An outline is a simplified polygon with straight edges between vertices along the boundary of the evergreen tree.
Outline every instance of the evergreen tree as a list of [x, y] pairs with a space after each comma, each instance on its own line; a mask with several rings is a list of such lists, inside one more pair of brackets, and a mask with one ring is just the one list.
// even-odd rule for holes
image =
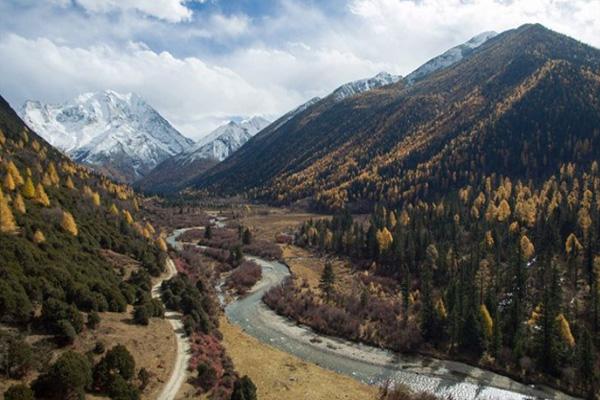
[[319, 287], [324, 294], [327, 301], [329, 302], [334, 289], [335, 279], [335, 275], [332, 264], [330, 262], [326, 262], [323, 270], [321, 276], [320, 280]]

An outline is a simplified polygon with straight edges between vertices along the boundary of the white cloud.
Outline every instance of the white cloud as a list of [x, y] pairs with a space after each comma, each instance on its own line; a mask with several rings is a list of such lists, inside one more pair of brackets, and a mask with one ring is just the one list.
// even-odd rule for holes
[[[0, 76], [11, 77], [0, 82], [1, 93], [12, 93], [14, 98], [24, 99], [33, 98], [54, 102], [61, 102], [83, 92], [101, 90], [108, 88], [123, 92], [136, 92], [143, 97], [185, 134], [194, 137], [204, 134], [221, 118], [237, 115], [268, 114], [280, 110], [280, 100], [273, 93], [250, 84], [230, 69], [210, 65], [197, 58], [177, 58], [168, 52], [156, 53], [142, 45], [132, 44], [120, 50], [109, 46], [96, 46], [88, 48], [76, 48], [58, 45], [47, 39], [30, 40], [17, 35], [7, 35], [0, 40], [0, 59], [10, 59], [11, 63], [0, 63]], [[284, 96], [285, 89], [281, 89], [278, 95]], [[292, 103], [283, 106], [291, 107]]]
[[0, 93], [18, 107], [27, 98], [49, 101], [64, 101], [84, 91], [109, 89], [138, 92], [185, 133], [194, 136], [204, 134], [218, 122], [227, 117], [260, 114], [276, 117], [314, 96], [322, 96], [344, 82], [373, 75], [383, 70], [405, 75], [427, 60], [483, 31], [491, 30], [502, 31], [529, 22], [538, 22], [600, 48], [600, 0], [348, 0], [342, 8], [325, 10], [322, 3], [280, 0], [265, 14], [245, 15], [241, 10], [228, 14], [220, 7], [193, 13], [187, 0], [75, 0], [86, 12], [71, 7], [68, 0], [53, 0], [54, 7], [28, 0], [36, 7], [11, 9], [11, 2], [0, 2]]
[[78, 4], [87, 10], [94, 13], [103, 13], [117, 11], [125, 11], [136, 10], [148, 15], [170, 22], [178, 22], [191, 20], [192, 12], [185, 4], [186, 0], [75, 0]]

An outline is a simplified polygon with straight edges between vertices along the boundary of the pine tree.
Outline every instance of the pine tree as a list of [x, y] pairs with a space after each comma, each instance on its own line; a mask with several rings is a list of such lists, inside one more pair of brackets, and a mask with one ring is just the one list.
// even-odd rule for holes
[[242, 241], [244, 245], [248, 245], [251, 243], [252, 239], [252, 235], [250, 230], [248, 229], [250, 228], [246, 228], [243, 233], [242, 237]]
[[205, 227], [204, 235], [205, 239], [206, 239], [210, 240], [212, 237], [212, 228], [210, 224], [207, 224]]
[[78, 236], [78, 229], [75, 220], [72, 215], [72, 214], [66, 211], [63, 211], [63, 214], [61, 223], [61, 227], [67, 232], [74, 236]]
[[593, 340], [592, 336], [588, 330], [584, 328], [582, 334], [581, 334], [577, 344], [577, 367], [579, 375], [579, 380], [583, 388], [590, 393], [594, 393], [595, 389], [597, 389], [597, 376], [598, 374], [596, 366], [596, 352], [594, 348]]
[[17, 230], [17, 226], [12, 212], [8, 203], [7, 199], [3, 197], [0, 201], [0, 232], [7, 234], [14, 234]]
[[320, 280], [319, 287], [325, 295], [326, 301], [329, 301], [333, 292], [334, 288], [335, 280], [335, 275], [332, 264], [330, 262], [326, 262], [323, 270], [321, 276]]

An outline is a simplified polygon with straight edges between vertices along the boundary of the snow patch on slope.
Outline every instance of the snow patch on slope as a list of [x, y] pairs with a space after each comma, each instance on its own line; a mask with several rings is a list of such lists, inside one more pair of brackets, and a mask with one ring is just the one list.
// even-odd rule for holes
[[85, 93], [64, 104], [45, 104], [38, 101], [27, 101], [19, 113], [30, 128], [38, 133], [52, 145], [62, 150], [77, 161], [97, 166], [112, 166], [116, 163], [125, 176], [140, 177], [166, 158], [183, 151], [193, 144], [192, 140], [183, 136], [174, 128], [155, 110], [140, 97], [132, 93], [122, 94], [109, 90], [101, 92]]
[[472, 38], [468, 41], [462, 44], [452, 48], [440, 55], [430, 60], [411, 73], [406, 78], [407, 82], [411, 84], [418, 80], [419, 80], [432, 73], [452, 65], [463, 59], [475, 49], [497, 35], [497, 33], [492, 31], [484, 32]]

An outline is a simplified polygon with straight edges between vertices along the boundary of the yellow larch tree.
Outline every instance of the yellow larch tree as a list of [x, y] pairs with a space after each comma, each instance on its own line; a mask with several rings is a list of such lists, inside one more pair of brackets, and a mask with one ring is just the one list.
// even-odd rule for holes
[[567, 255], [576, 254], [581, 251], [583, 247], [573, 232], [567, 238], [565, 244], [565, 251]]
[[3, 195], [0, 201], [0, 233], [14, 234], [17, 230], [17, 225], [7, 199]]
[[158, 237], [155, 242], [156, 245], [161, 251], [166, 252], [167, 250], [167, 245], [165, 241], [162, 237]]
[[62, 217], [61, 226], [64, 230], [74, 236], [78, 236], [78, 228], [74, 218], [71, 213], [67, 212], [68, 211], [63, 211]]
[[561, 336], [563, 340], [569, 347], [573, 348], [575, 345], [575, 340], [570, 328], [570, 325], [564, 314], [560, 313], [557, 317], [557, 321], [559, 325], [559, 331]]
[[65, 182], [65, 185], [67, 188], [72, 190], [75, 189], [75, 186], [70, 176], [68, 176]]
[[480, 307], [480, 312], [483, 325], [484, 331], [485, 334], [488, 339], [492, 337], [493, 331], [493, 320], [485, 304], [481, 304]]
[[24, 181], [18, 169], [12, 160], [8, 162], [7, 167], [7, 171], [12, 177], [16, 185], [21, 185], [25, 182]]
[[36, 244], [40, 244], [45, 242], [46, 240], [45, 236], [41, 230], [37, 229], [34, 234], [33, 237], [33, 242]]
[[442, 298], [440, 298], [436, 303], [435, 308], [439, 318], [443, 320], [445, 320], [447, 317], [448, 316], [446, 308]]
[[101, 201], [99, 193], [95, 192], [93, 192], [91, 196], [92, 202], [96, 207], [99, 207], [101, 203]]
[[391, 245], [393, 241], [393, 238], [389, 230], [385, 227], [377, 231], [376, 236], [377, 241], [380, 253], [382, 253], [386, 251]]
[[523, 235], [521, 238], [520, 242], [520, 246], [523, 259], [527, 261], [532, 257], [535, 252], [535, 250], [534, 246], [527, 236]]
[[13, 201], [13, 207], [15, 211], [21, 214], [25, 214], [26, 212], [26, 208], [25, 203], [21, 194], [17, 193]]
[[27, 177], [27, 178], [22, 189], [22, 193], [25, 198], [30, 199], [34, 198], [35, 196], [35, 188], [32, 180], [31, 177]]
[[54, 163], [50, 162], [48, 165], [48, 171], [47, 171], [51, 184], [55, 186], [58, 186], [60, 182], [60, 178], [58, 174]]
[[4, 179], [3, 184], [4, 189], [5, 189], [8, 191], [13, 191], [16, 189], [16, 185], [14, 180], [11, 174], [9, 173], [7, 173]]
[[128, 224], [132, 224], [134, 220], [129, 211], [124, 209], [122, 212], [123, 216]]
[[113, 203], [110, 208], [109, 210], [112, 215], [118, 216], [119, 214], [119, 213], [118, 209], [114, 203]]
[[499, 222], [503, 222], [507, 221], [511, 214], [511, 211], [510, 206], [506, 200], [507, 199], [503, 199], [500, 203], [497, 210], [497, 216], [496, 214], [497, 219]]
[[45, 191], [44, 186], [40, 183], [38, 183], [37, 187], [36, 185], [35, 196], [34, 201], [39, 204], [45, 207], [49, 207], [50, 205], [50, 201], [48, 196]]

